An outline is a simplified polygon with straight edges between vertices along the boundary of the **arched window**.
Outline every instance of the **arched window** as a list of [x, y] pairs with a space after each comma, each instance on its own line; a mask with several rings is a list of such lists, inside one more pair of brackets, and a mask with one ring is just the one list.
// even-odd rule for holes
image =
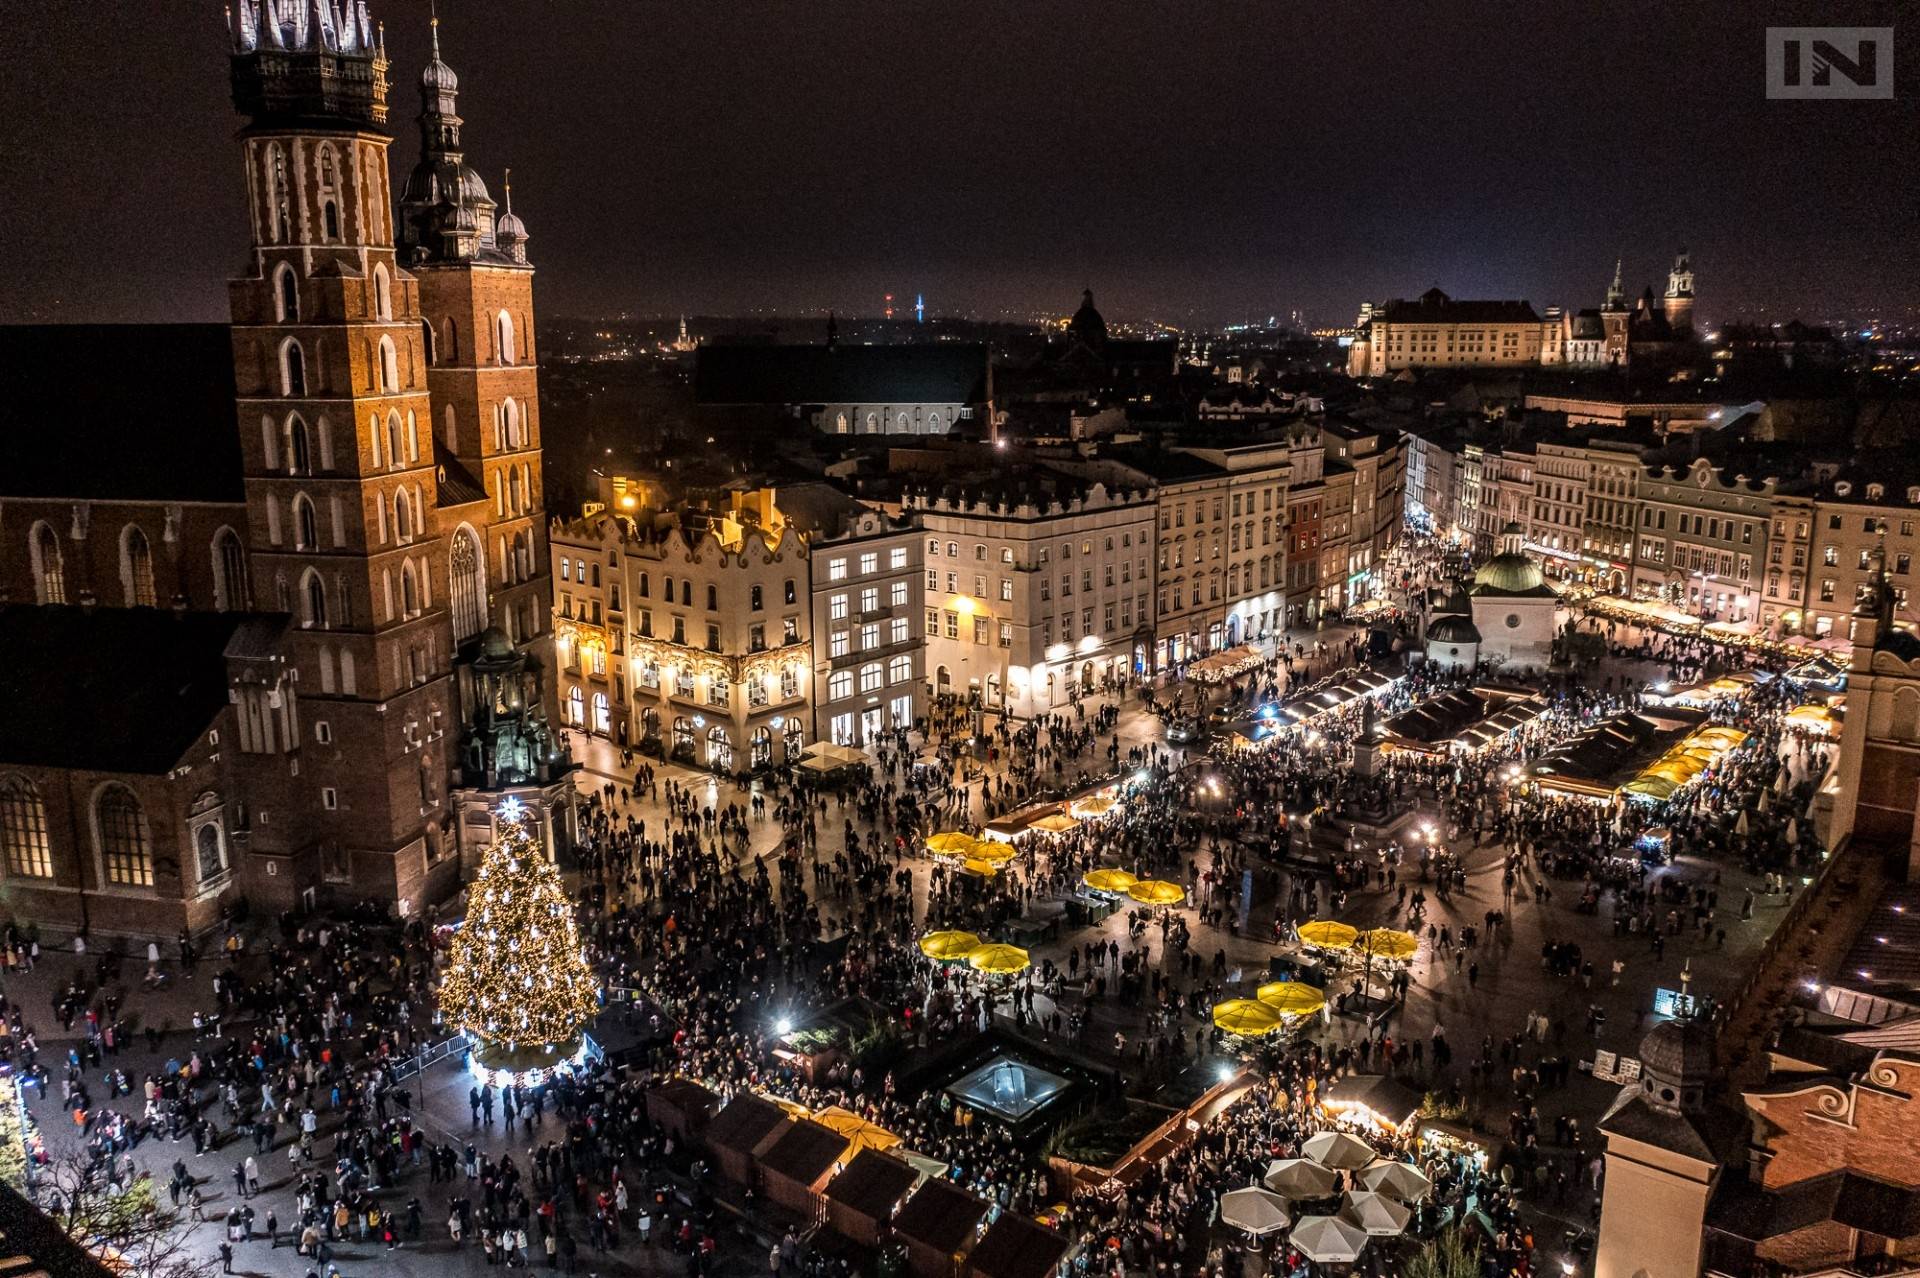
[[417, 614], [420, 608], [419, 590], [416, 572], [412, 560], [405, 560], [402, 565], [401, 576], [402, 603], [403, 615], [411, 617]]
[[585, 701], [583, 691], [578, 687], [574, 687], [569, 690], [568, 699], [568, 717], [570, 722], [577, 726], [585, 725]]
[[308, 569], [303, 581], [302, 602], [305, 610], [302, 619], [303, 626], [310, 628], [326, 628], [328, 615], [326, 593], [323, 579], [318, 572]]
[[111, 885], [151, 887], [153, 883], [152, 853], [148, 824], [138, 799], [126, 786], [111, 782], [99, 791], [94, 807], [96, 845], [106, 882]]
[[318, 548], [316, 512], [312, 502], [305, 493], [298, 493], [293, 499], [292, 507], [296, 550], [313, 550]]
[[311, 450], [308, 430], [303, 420], [297, 414], [289, 416], [287, 424], [287, 451], [288, 473], [294, 475], [307, 475], [311, 473]]
[[372, 280], [373, 289], [372, 298], [375, 318], [382, 321], [391, 321], [392, 315], [391, 280], [383, 262], [375, 267]]
[[435, 333], [431, 322], [423, 317], [421, 323], [424, 350], [427, 363], [431, 366], [437, 363], [437, 345]]
[[288, 338], [282, 345], [280, 350], [281, 394], [290, 397], [304, 397], [307, 385], [303, 351], [297, 339]]
[[138, 526], [129, 524], [123, 531], [121, 539], [121, 575], [126, 606], [155, 606], [156, 598], [153, 563], [150, 545], [146, 534]]
[[446, 359], [450, 362], [458, 362], [459, 356], [458, 324], [453, 318], [449, 318], [446, 322], [445, 328], [446, 334]]
[[212, 883], [226, 873], [227, 861], [222, 828], [218, 821], [208, 821], [198, 827], [194, 837], [199, 881], [203, 885]]
[[297, 323], [300, 318], [298, 283], [296, 273], [290, 264], [282, 263], [275, 271], [275, 291], [276, 321], [283, 323]]
[[452, 608], [452, 622], [455, 641], [463, 641], [483, 629], [486, 622], [486, 584], [482, 549], [477, 536], [470, 527], [464, 525], [455, 531], [450, 543], [449, 580]]
[[369, 445], [372, 453], [371, 462], [374, 467], [378, 467], [383, 464], [382, 433], [379, 416], [375, 414], [369, 417]]
[[395, 393], [399, 388], [397, 349], [390, 336], [381, 336], [378, 348], [379, 369], [378, 374], [378, 388], [382, 393]]
[[509, 365], [517, 363], [514, 326], [512, 318], [507, 311], [501, 310], [496, 314], [495, 325], [496, 359], [498, 363]]
[[409, 462], [417, 462], [419, 458], [419, 444], [417, 420], [414, 410], [409, 409], [406, 418], [406, 431], [407, 453]]
[[393, 503], [395, 532], [396, 540], [403, 542], [410, 540], [413, 533], [412, 506], [410, 499], [405, 489], [399, 489], [395, 491]]
[[596, 692], [593, 697], [593, 731], [603, 734], [609, 733], [611, 729], [609, 700], [605, 693]]
[[448, 451], [455, 451], [457, 443], [457, 418], [453, 405], [447, 403], [443, 410], [443, 435], [444, 443]]
[[336, 156], [331, 146], [323, 145], [318, 152], [318, 180], [323, 222], [323, 238], [328, 241], [338, 241], [341, 237], [338, 203], [338, 166]]
[[333, 471], [335, 464], [333, 450], [332, 422], [323, 414], [318, 420], [315, 431], [318, 443], [318, 466], [323, 471]]
[[401, 436], [402, 426], [400, 417], [397, 411], [389, 410], [386, 427], [386, 442], [387, 463], [390, 468], [397, 469], [404, 465], [404, 455]]
[[49, 523], [41, 522], [35, 525], [30, 536], [30, 557], [35, 578], [38, 601], [43, 604], [63, 604], [67, 602], [62, 552], [57, 535]]
[[268, 146], [266, 154], [267, 180], [267, 209], [268, 217], [267, 234], [270, 242], [285, 243], [292, 239], [288, 177], [284, 152], [276, 142]]
[[245, 555], [237, 534], [229, 527], [223, 527], [213, 537], [211, 547], [216, 609], [223, 611], [244, 610], [250, 606], [250, 592], [247, 579]]
[[501, 418], [503, 425], [503, 438], [499, 446], [505, 449], [516, 449], [522, 446], [520, 434], [518, 403], [510, 397], [501, 402]]
[[31, 782], [24, 777], [13, 776], [0, 783], [0, 846], [4, 847], [5, 868], [8, 874], [41, 878], [53, 877], [44, 803]]

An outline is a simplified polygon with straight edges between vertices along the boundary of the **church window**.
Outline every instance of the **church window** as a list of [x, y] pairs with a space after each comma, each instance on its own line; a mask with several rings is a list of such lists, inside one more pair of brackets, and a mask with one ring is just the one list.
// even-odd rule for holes
[[411, 504], [407, 491], [400, 489], [394, 493], [394, 526], [396, 539], [404, 543], [410, 540], [413, 534], [413, 526]]
[[305, 576], [303, 594], [304, 613], [301, 624], [308, 628], [325, 628], [327, 624], [327, 600], [324, 582], [319, 573], [309, 570]]
[[227, 871], [227, 859], [221, 826], [217, 820], [211, 820], [199, 826], [194, 836], [200, 883], [205, 884], [213, 882]]
[[437, 363], [437, 345], [435, 333], [431, 321], [423, 317], [421, 321], [422, 337], [426, 361], [430, 367]]
[[276, 321], [283, 323], [298, 323], [300, 316], [297, 276], [289, 264], [283, 263], [276, 270], [275, 281]]
[[381, 336], [378, 349], [378, 388], [382, 393], [395, 393], [399, 388], [397, 349], [391, 337]]
[[307, 475], [311, 473], [311, 453], [308, 429], [299, 415], [290, 415], [287, 424], [288, 473], [292, 475]]
[[417, 615], [420, 609], [420, 602], [417, 575], [412, 560], [407, 560], [402, 563], [401, 579], [402, 608], [405, 616], [410, 617]]
[[106, 882], [112, 885], [151, 887], [153, 883], [152, 855], [148, 825], [139, 800], [127, 786], [115, 783], [103, 787], [95, 801], [95, 836]]
[[328, 198], [322, 205], [323, 229], [323, 238], [329, 241], [338, 241], [341, 237], [339, 217], [337, 202]]
[[53, 877], [44, 803], [31, 782], [24, 777], [14, 776], [0, 784], [0, 843], [4, 844], [5, 863], [7, 874], [43, 878]]
[[292, 506], [296, 550], [313, 550], [318, 548], [316, 515], [312, 502], [304, 492], [295, 496]]
[[485, 595], [484, 566], [478, 539], [471, 529], [462, 526], [453, 536], [450, 549], [450, 588], [452, 604], [452, 621], [455, 641], [461, 641], [478, 633], [485, 625]]
[[289, 338], [282, 344], [280, 353], [281, 393], [289, 397], [300, 397], [306, 395], [306, 376], [303, 350], [297, 340]]
[[153, 607], [156, 602], [154, 571], [150, 544], [144, 531], [134, 525], [128, 525], [123, 532], [121, 545], [122, 559], [121, 569], [126, 606]]
[[62, 604], [67, 602], [64, 573], [63, 555], [57, 535], [49, 524], [42, 522], [34, 526], [30, 542], [30, 556], [34, 573], [38, 602], [45, 604]]
[[268, 184], [269, 236], [270, 242], [285, 243], [292, 239], [288, 179], [284, 152], [278, 144], [270, 144], [267, 153]]
[[373, 278], [373, 300], [375, 317], [382, 321], [390, 321], [392, 317], [391, 281], [384, 263], [375, 267]]
[[396, 470], [404, 464], [404, 456], [401, 443], [401, 420], [397, 411], [390, 410], [387, 418], [385, 443], [388, 466]]
[[495, 327], [496, 361], [501, 364], [510, 365], [517, 362], [516, 355], [514, 324], [509, 312], [502, 310], [496, 314]]
[[446, 322], [446, 359], [450, 362], [457, 362], [459, 358], [459, 342], [457, 322], [450, 317]]
[[250, 605], [244, 552], [237, 535], [231, 528], [223, 528], [213, 537], [212, 550], [216, 609], [223, 611], [243, 610]]
[[410, 409], [407, 414], [406, 426], [407, 453], [409, 462], [417, 462], [419, 458], [419, 444], [417, 420], [414, 411]]

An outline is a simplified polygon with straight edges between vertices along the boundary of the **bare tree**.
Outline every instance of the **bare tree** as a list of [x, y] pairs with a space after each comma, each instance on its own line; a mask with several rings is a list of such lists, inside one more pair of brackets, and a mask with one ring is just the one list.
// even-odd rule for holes
[[1442, 1230], [1434, 1239], [1424, 1244], [1399, 1267], [1402, 1278], [1479, 1278], [1481, 1270], [1478, 1246], [1461, 1228], [1451, 1227]]
[[215, 1258], [200, 1252], [194, 1242], [203, 1221], [167, 1202], [150, 1174], [142, 1172], [129, 1179], [117, 1178], [112, 1162], [94, 1162], [82, 1153], [61, 1154], [36, 1173], [36, 1195], [49, 1216], [80, 1245], [115, 1271], [139, 1273], [144, 1278], [209, 1278], [218, 1268]]

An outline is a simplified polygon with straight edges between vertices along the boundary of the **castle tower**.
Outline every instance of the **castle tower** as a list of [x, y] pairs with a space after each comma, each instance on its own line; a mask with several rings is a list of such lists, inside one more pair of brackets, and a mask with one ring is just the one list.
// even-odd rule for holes
[[[400, 260], [418, 282], [421, 334], [434, 413], [434, 447], [443, 476], [437, 515], [447, 545], [451, 642], [455, 653], [455, 705], [460, 737], [455, 807], [490, 814], [498, 800], [470, 793], [520, 781], [550, 781], [553, 759], [543, 757], [530, 778], [472, 741], [490, 732], [498, 701], [473, 663], [483, 654], [511, 646], [527, 675], [528, 719], [543, 731], [555, 712], [551, 580], [543, 497], [537, 356], [527, 227], [513, 211], [510, 170], [498, 205], [464, 153], [458, 109], [459, 78], [442, 58], [438, 17], [432, 27], [432, 56], [419, 77], [421, 152], [400, 197]], [[540, 795], [522, 791], [515, 796], [539, 810]]]
[[1663, 303], [1663, 310], [1668, 323], [1676, 333], [1691, 332], [1694, 297], [1694, 279], [1687, 251], [1683, 248], [1676, 257], [1670, 272]]
[[[364, 0], [240, 0], [233, 13], [231, 79], [249, 200], [251, 243], [244, 272], [229, 285], [255, 603], [293, 614], [301, 628], [294, 650], [307, 737], [292, 785], [314, 792], [297, 805], [317, 813], [290, 865], [270, 867], [291, 892], [319, 886], [348, 895], [418, 905], [447, 849], [446, 790], [451, 646], [447, 615], [446, 546], [432, 515], [438, 499], [425, 344], [416, 281], [396, 261], [387, 151], [387, 59]], [[279, 815], [262, 805], [259, 822]]]
[[1623, 284], [1623, 261], [1616, 258], [1616, 268], [1601, 311], [1605, 358], [1609, 366], [1618, 368], [1626, 365], [1629, 352], [1630, 315]]

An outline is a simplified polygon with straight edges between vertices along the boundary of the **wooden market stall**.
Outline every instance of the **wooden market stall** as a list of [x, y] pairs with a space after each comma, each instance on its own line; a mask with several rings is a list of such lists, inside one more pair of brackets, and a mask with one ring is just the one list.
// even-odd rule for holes
[[978, 1239], [980, 1226], [988, 1211], [987, 1203], [942, 1179], [928, 1179], [911, 1196], [892, 1221], [895, 1236], [906, 1245], [909, 1267], [916, 1278], [959, 1278], [962, 1267]]
[[709, 1123], [705, 1133], [705, 1141], [723, 1175], [735, 1184], [756, 1188], [759, 1178], [758, 1157], [794, 1124], [786, 1110], [772, 1101], [750, 1093], [743, 1092], [736, 1095]]
[[826, 1205], [823, 1193], [849, 1147], [848, 1138], [810, 1118], [792, 1122], [757, 1158], [765, 1197], [814, 1224], [824, 1218]]
[[702, 1084], [686, 1078], [673, 1078], [649, 1088], [647, 1092], [647, 1113], [650, 1120], [683, 1142], [701, 1133], [711, 1121], [718, 1107], [718, 1097]]
[[1053, 1278], [1069, 1255], [1072, 1245], [1068, 1238], [1025, 1217], [1007, 1213], [1001, 1215], [988, 1229], [968, 1257], [964, 1271], [965, 1278]]
[[825, 1187], [826, 1217], [833, 1230], [857, 1243], [871, 1247], [878, 1246], [890, 1228], [894, 1217], [922, 1176], [918, 1171], [900, 1159], [870, 1148], [861, 1150]]

